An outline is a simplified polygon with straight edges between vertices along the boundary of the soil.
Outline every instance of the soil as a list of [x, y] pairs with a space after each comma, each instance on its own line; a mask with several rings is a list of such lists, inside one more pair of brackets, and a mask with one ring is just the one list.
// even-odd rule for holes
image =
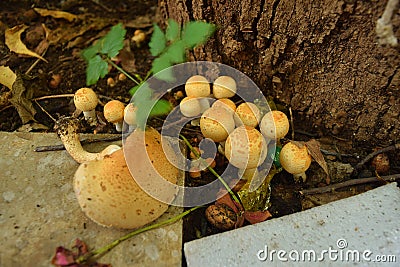
[[[127, 29], [127, 41], [137, 29], [143, 30], [147, 35], [145, 42], [139, 47], [133, 43], [127, 44], [130, 48], [130, 70], [144, 77], [151, 66], [152, 58], [147, 45], [152, 31], [152, 23], [156, 21], [157, 1], [137, 1], [133, 0], [105, 1], [86, 1], [78, 0], [56, 1], [18, 1], [8, 0], [0, 2], [1, 17], [0, 24], [3, 37], [5, 29], [22, 24], [29, 26], [21, 36], [21, 40], [33, 51], [38, 50], [44, 37], [43, 24], [52, 33], [62, 28], [69, 32], [68, 39], [63, 38], [50, 44], [43, 55], [47, 63], [32, 57], [22, 56], [9, 51], [2, 37], [0, 41], [0, 65], [8, 66], [15, 72], [21, 72], [26, 90], [23, 95], [32, 102], [35, 111], [34, 120], [23, 123], [16, 108], [9, 102], [10, 96], [9, 89], [4, 86], [0, 87], [0, 131], [22, 131], [53, 132], [54, 120], [64, 115], [69, 117], [74, 111], [71, 94], [81, 87], [86, 87], [86, 63], [80, 56], [80, 51], [89, 46], [100, 36], [104, 35], [110, 27], [122, 21]], [[289, 214], [363, 192], [380, 185], [380, 182], [343, 188], [333, 192], [309, 196], [299, 194], [300, 190], [327, 185], [326, 176], [318, 165], [314, 163], [310, 171], [308, 180], [304, 183], [294, 183], [292, 175], [282, 172], [275, 176], [271, 183], [272, 190], [270, 211], [274, 218]], [[316, 137], [308, 132], [307, 116], [295, 113], [296, 126], [295, 140], [307, 140], [318, 138], [322, 148], [335, 154], [325, 156], [332, 166], [342, 167], [346, 164], [355, 165], [371, 152], [370, 148], [360, 146], [356, 150], [350, 141], [319, 133]], [[112, 68], [109, 74], [92, 87], [98, 93], [103, 104], [112, 98], [128, 103], [130, 99], [129, 89], [135, 84], [128, 80], [118, 81], [118, 72]], [[208, 223], [204, 216], [204, 209], [201, 209], [184, 219], [184, 242], [220, 232], [222, 232]], [[85, 15], [84, 19], [71, 23], [63, 19], [41, 16], [32, 9], [37, 7], [53, 10], [62, 10], [78, 15]], [[399, 157], [393, 149], [387, 153], [391, 162], [390, 169], [387, 174], [400, 173]], [[361, 177], [374, 176], [374, 170], [368, 162], [360, 173]], [[350, 179], [350, 173], [331, 176], [331, 184]], [[95, 130], [99, 133], [117, 133], [112, 125], [107, 124]], [[117, 81], [112, 87], [106, 83], [109, 76]], [[54, 84], [54, 78], [58, 76], [62, 79]], [[196, 138], [195, 134], [188, 132], [189, 138]], [[194, 184], [187, 176], [187, 184]], [[101, 104], [96, 110], [101, 114]], [[205, 180], [215, 178], [206, 175]], [[76, 33], [84, 28], [83, 34]], [[94, 132], [89, 127], [86, 132]]]

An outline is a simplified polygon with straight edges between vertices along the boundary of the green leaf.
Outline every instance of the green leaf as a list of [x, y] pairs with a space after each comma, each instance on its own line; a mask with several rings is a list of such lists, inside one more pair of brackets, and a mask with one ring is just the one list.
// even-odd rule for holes
[[156, 116], [167, 115], [172, 109], [171, 103], [169, 101], [162, 99], [156, 102], [150, 113], [150, 117]]
[[99, 55], [96, 55], [96, 56], [89, 60], [88, 62], [88, 66], [86, 70], [86, 82], [87, 86], [95, 84], [98, 81], [100, 77], [103, 78], [108, 74], [108, 64], [104, 61], [103, 61]]
[[126, 32], [121, 23], [119, 23], [111, 28], [111, 30], [99, 41], [101, 46], [101, 53], [106, 55], [110, 58], [117, 56], [120, 50], [123, 48], [124, 44], [124, 40]]
[[88, 62], [98, 54], [100, 50], [100, 46], [98, 41], [95, 45], [91, 46], [88, 48], [84, 50], [83, 50], [81, 54], [85, 61]]
[[154, 60], [152, 64], [152, 68], [151, 70], [153, 74], [156, 74], [161, 71], [171, 66], [172, 64], [169, 57], [165, 52], [164, 54]]
[[154, 29], [153, 32], [151, 39], [149, 43], [150, 51], [153, 56], [157, 56], [165, 49], [166, 45], [166, 38], [163, 32], [158, 25], [154, 24], [153, 29]]
[[133, 87], [129, 90], [130, 95], [134, 95], [139, 88], [142, 84], [139, 84]]
[[215, 25], [200, 21], [192, 21], [185, 24], [182, 34], [182, 39], [186, 45], [186, 47], [191, 49], [198, 45], [205, 43], [209, 37], [213, 34], [215, 30]]
[[164, 53], [166, 57], [167, 56], [170, 62], [175, 64], [184, 62], [186, 59], [185, 50], [185, 46], [184, 42], [180, 40], [170, 45]]
[[180, 32], [180, 28], [178, 24], [175, 20], [171, 19], [168, 19], [168, 25], [166, 31], [165, 36], [167, 40], [172, 42], [179, 38]]

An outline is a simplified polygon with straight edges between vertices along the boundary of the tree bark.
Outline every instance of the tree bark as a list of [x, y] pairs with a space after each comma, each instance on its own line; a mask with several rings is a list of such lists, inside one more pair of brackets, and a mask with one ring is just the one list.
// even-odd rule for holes
[[[327, 0], [285, 0], [159, 0], [160, 21], [166, 23], [167, 18], [172, 18], [181, 23], [191, 20], [202, 20], [216, 24], [218, 29], [211, 40], [206, 44], [196, 49], [190, 56], [190, 60], [205, 60], [219, 62], [229, 65], [248, 75], [260, 88], [265, 95], [274, 97], [276, 101], [291, 107], [295, 114], [294, 119], [295, 128], [322, 135], [332, 135], [353, 141], [353, 145], [382, 146], [398, 141], [400, 136], [400, 75], [399, 71], [400, 65], [399, 47], [382, 46], [378, 44], [375, 29], [376, 21], [382, 15], [387, 1]], [[400, 39], [400, 14], [397, 6], [392, 19], [394, 34]]]

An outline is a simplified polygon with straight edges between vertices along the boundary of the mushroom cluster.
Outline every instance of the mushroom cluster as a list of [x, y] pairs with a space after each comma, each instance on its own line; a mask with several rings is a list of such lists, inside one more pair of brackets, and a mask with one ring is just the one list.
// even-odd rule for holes
[[[232, 165], [242, 170], [257, 168], [263, 163], [267, 155], [267, 149], [268, 141], [260, 131], [258, 127], [261, 120], [261, 113], [257, 105], [251, 102], [244, 102], [237, 106], [231, 98], [235, 96], [237, 91], [237, 84], [234, 78], [226, 75], [220, 76], [215, 79], [213, 83], [209, 82], [206, 77], [199, 75], [194, 75], [187, 80], [185, 86], [185, 91], [186, 95], [180, 103], [180, 110], [183, 116], [188, 117], [196, 117], [200, 116], [199, 124], [201, 132], [204, 138], [208, 138], [217, 143], [218, 143], [218, 151], [226, 157]], [[198, 170], [198, 166], [192, 166], [191, 176], [197, 178], [201, 175]]]
[[[236, 188], [240, 197], [251, 194], [241, 193], [241, 190], [252, 190], [260, 186], [262, 191], [269, 187], [269, 182], [274, 174], [280, 171], [280, 166], [294, 177], [295, 181], [306, 177], [305, 172], [311, 164], [311, 158], [306, 147], [298, 147], [296, 142], [287, 142], [281, 150], [281, 141], [289, 132], [290, 124], [287, 116], [284, 112], [276, 110], [267, 110], [258, 107], [259, 102], [243, 102], [238, 105], [231, 99], [236, 96], [238, 88], [235, 78], [228, 76], [220, 76], [212, 82], [202, 75], [196, 75], [189, 78], [185, 85], [185, 92], [179, 105], [181, 114], [186, 117], [199, 120], [199, 126], [203, 137], [218, 143], [218, 152], [226, 158], [232, 166], [236, 167], [238, 171], [238, 179], [234, 179], [235, 183], [230, 184], [230, 188]], [[279, 145], [274, 155], [270, 155], [276, 164], [276, 168], [270, 173], [262, 168], [269, 154], [268, 147], [270, 143]], [[193, 180], [199, 179], [204, 171], [198, 161], [192, 160], [189, 173]], [[206, 216], [212, 224], [218, 228], [220, 224], [216, 221], [219, 217], [214, 215], [227, 213], [227, 210], [215, 210], [207, 212]], [[212, 158], [203, 157], [201, 162], [208, 166], [216, 165]], [[197, 148], [200, 155], [204, 153]], [[222, 205], [217, 209], [225, 209]], [[251, 212], [261, 212], [253, 209]], [[261, 194], [268, 195], [265, 192]]]

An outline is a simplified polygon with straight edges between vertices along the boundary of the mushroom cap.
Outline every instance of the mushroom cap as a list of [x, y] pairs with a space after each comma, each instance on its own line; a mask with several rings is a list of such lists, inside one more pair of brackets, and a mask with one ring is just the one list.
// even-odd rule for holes
[[249, 126], [253, 127], [257, 127], [261, 118], [261, 114], [259, 108], [253, 103], [249, 102], [245, 102], [241, 104], [236, 108], [234, 119], [235, 119], [236, 126], [246, 125]]
[[201, 111], [201, 104], [198, 98], [192, 96], [188, 96], [184, 98], [183, 98], [180, 103], [180, 110], [182, 114], [186, 117], [194, 117], [200, 115]]
[[185, 91], [187, 96], [200, 97], [208, 97], [210, 94], [210, 86], [209, 82], [204, 76], [198, 75], [194, 75], [187, 80], [185, 84]]
[[280, 163], [283, 168], [289, 173], [294, 174], [300, 174], [305, 172], [309, 167], [311, 163], [312, 159], [308, 152], [307, 148], [304, 144], [301, 148], [292, 142], [289, 142], [283, 146], [280, 155]]
[[129, 125], [136, 125], [136, 118], [137, 106], [133, 106], [135, 105], [133, 103], [129, 103], [124, 109], [124, 118], [125, 122]]
[[258, 130], [250, 126], [244, 125], [237, 128], [231, 132], [226, 140], [225, 145], [225, 155], [231, 164], [236, 167], [240, 169], [249, 169], [257, 167], [263, 163], [267, 155], [267, 144], [262, 134]]
[[[163, 214], [168, 208], [168, 204], [162, 202], [154, 198], [142, 190], [142, 189], [133, 178], [126, 163], [123, 150], [121, 149], [101, 160], [86, 162], [80, 165], [76, 171], [73, 183], [75, 193], [82, 210], [91, 219], [102, 226], [130, 229], [140, 227], [153, 221]], [[169, 163], [163, 153], [160, 143], [156, 142], [160, 140], [160, 135], [156, 133], [152, 129], [149, 134], [145, 133], [146, 139], [146, 149], [149, 153], [149, 157], [154, 163], [154, 167], [164, 178], [172, 183], [176, 183], [179, 174], [179, 170]], [[142, 158], [137, 158], [139, 167], [141, 163]]]
[[213, 86], [213, 94], [216, 99], [225, 98], [233, 97], [236, 93], [237, 89], [236, 82], [232, 77], [228, 76], [220, 76], [214, 81]]
[[236, 107], [235, 103], [231, 100], [227, 98], [220, 98], [212, 104], [212, 107], [221, 107], [225, 108], [233, 113], [236, 111]]
[[74, 103], [77, 109], [84, 111], [88, 111], [93, 110], [95, 109], [98, 103], [98, 98], [95, 92], [90, 88], [80, 88], [75, 92], [74, 97]]
[[285, 137], [289, 130], [289, 122], [288, 118], [285, 113], [282, 112], [277, 110], [273, 110], [265, 114], [260, 123], [260, 130], [263, 135], [268, 138], [273, 139], [279, 139]]
[[107, 102], [104, 107], [104, 111], [103, 109], [105, 119], [109, 122], [114, 123], [122, 122], [124, 118], [124, 114], [125, 104], [118, 100], [112, 100], [108, 102]]
[[232, 113], [223, 108], [219, 107], [211, 107], [204, 112], [200, 119], [200, 128], [202, 133], [205, 138], [209, 138], [216, 142], [220, 142], [225, 141], [231, 131], [232, 132], [234, 130], [235, 124]]

